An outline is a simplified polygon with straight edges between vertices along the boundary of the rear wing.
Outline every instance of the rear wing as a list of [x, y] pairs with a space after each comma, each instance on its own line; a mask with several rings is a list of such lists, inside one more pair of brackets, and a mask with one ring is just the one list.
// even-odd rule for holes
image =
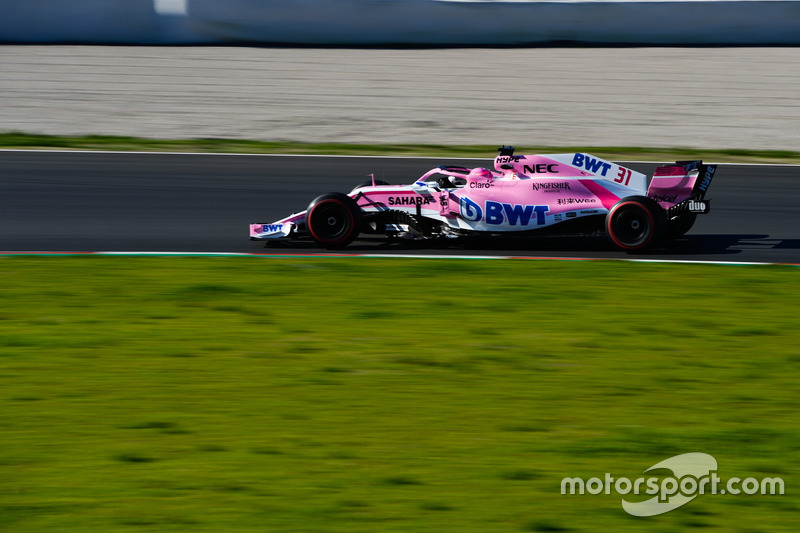
[[666, 211], [670, 218], [682, 213], [707, 213], [710, 209], [710, 200], [705, 199], [706, 194], [717, 169], [717, 165], [708, 165], [699, 160], [697, 161], [678, 161], [673, 165], [662, 166], [657, 168], [648, 188], [647, 196], [659, 203]]

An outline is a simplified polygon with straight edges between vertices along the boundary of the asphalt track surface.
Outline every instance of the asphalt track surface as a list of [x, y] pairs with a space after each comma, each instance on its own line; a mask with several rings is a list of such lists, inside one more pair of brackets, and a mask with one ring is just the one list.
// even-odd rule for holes
[[[314, 197], [332, 191], [349, 192], [353, 186], [368, 179], [370, 173], [391, 183], [409, 183], [428, 169], [447, 163], [490, 167], [491, 160], [292, 156], [0, 151], [0, 252], [66, 251], [71, 252], [122, 251], [235, 252], [302, 254], [330, 254], [310, 243], [276, 247], [248, 239], [248, 223], [269, 223], [293, 212], [304, 210]], [[667, 259], [671, 260], [800, 263], [800, 166], [720, 165], [707, 197], [712, 199], [712, 213], [700, 217], [691, 232], [662, 249], [634, 255], [614, 250], [604, 237], [548, 238], [520, 241], [423, 243], [405, 242], [388, 244], [381, 240], [358, 240], [346, 251], [360, 253], [504, 255], [542, 257]], [[651, 175], [657, 163], [628, 163], [631, 168]]]

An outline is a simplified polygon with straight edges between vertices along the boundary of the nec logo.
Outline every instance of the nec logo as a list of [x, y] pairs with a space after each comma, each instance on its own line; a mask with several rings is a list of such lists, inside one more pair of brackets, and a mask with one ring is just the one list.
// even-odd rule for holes
[[554, 174], [559, 172], [556, 164], [538, 164], [534, 165], [524, 165], [523, 168], [524, 172], [528, 174], [537, 174], [550, 173]]
[[606, 176], [612, 165], [599, 159], [594, 158], [586, 154], [576, 153], [571, 164], [578, 167], [583, 168], [595, 174], [599, 171], [602, 176]]

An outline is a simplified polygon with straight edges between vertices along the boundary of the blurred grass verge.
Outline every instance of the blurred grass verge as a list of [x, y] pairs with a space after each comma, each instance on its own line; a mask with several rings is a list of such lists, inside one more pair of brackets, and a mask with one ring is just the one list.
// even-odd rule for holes
[[[490, 145], [355, 144], [341, 143], [302, 143], [286, 141], [258, 141], [227, 139], [162, 140], [115, 136], [89, 136], [73, 137], [40, 135], [20, 133], [0, 133], [0, 149], [49, 149], [115, 151], [195, 152], [214, 153], [325, 155], [462, 157], [493, 158], [498, 146]], [[569, 147], [539, 146], [516, 146], [518, 153], [559, 153], [586, 152], [615, 161], [667, 161], [697, 159], [714, 162], [781, 163], [785, 164], [800, 163], [800, 152], [775, 150], [710, 149], [634, 147], [598, 147], [576, 146]]]
[[[70, 531], [471, 532], [562, 531], [797, 531], [800, 526], [800, 427], [797, 423], [800, 384], [797, 303], [800, 293], [797, 268], [503, 260], [34, 257], [3, 257], [0, 268], [0, 529], [18, 532]], [[618, 495], [560, 495], [562, 477], [642, 476], [646, 468], [677, 453], [706, 452], [718, 459], [720, 478], [782, 476], [788, 489], [783, 496], [705, 495], [666, 515], [642, 520], [624, 514]]]

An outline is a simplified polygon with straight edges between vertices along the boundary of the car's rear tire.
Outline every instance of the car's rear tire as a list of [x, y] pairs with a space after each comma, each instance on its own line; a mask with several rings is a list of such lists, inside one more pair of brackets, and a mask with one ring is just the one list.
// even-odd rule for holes
[[321, 196], [312, 201], [307, 210], [305, 220], [306, 227], [311, 237], [318, 245], [330, 249], [341, 249], [350, 244], [358, 235], [361, 231], [362, 220], [360, 208], [353, 199], [343, 193], [330, 193]]
[[675, 239], [681, 237], [691, 229], [696, 221], [697, 215], [696, 213], [682, 213], [670, 219], [667, 224], [667, 236], [671, 239]]
[[658, 203], [651, 199], [643, 196], [633, 196], [622, 199], [613, 206], [606, 216], [606, 231], [612, 243], [617, 247], [623, 250], [630, 251], [644, 250], [658, 244], [663, 239], [666, 229], [666, 214], [664, 210]]

